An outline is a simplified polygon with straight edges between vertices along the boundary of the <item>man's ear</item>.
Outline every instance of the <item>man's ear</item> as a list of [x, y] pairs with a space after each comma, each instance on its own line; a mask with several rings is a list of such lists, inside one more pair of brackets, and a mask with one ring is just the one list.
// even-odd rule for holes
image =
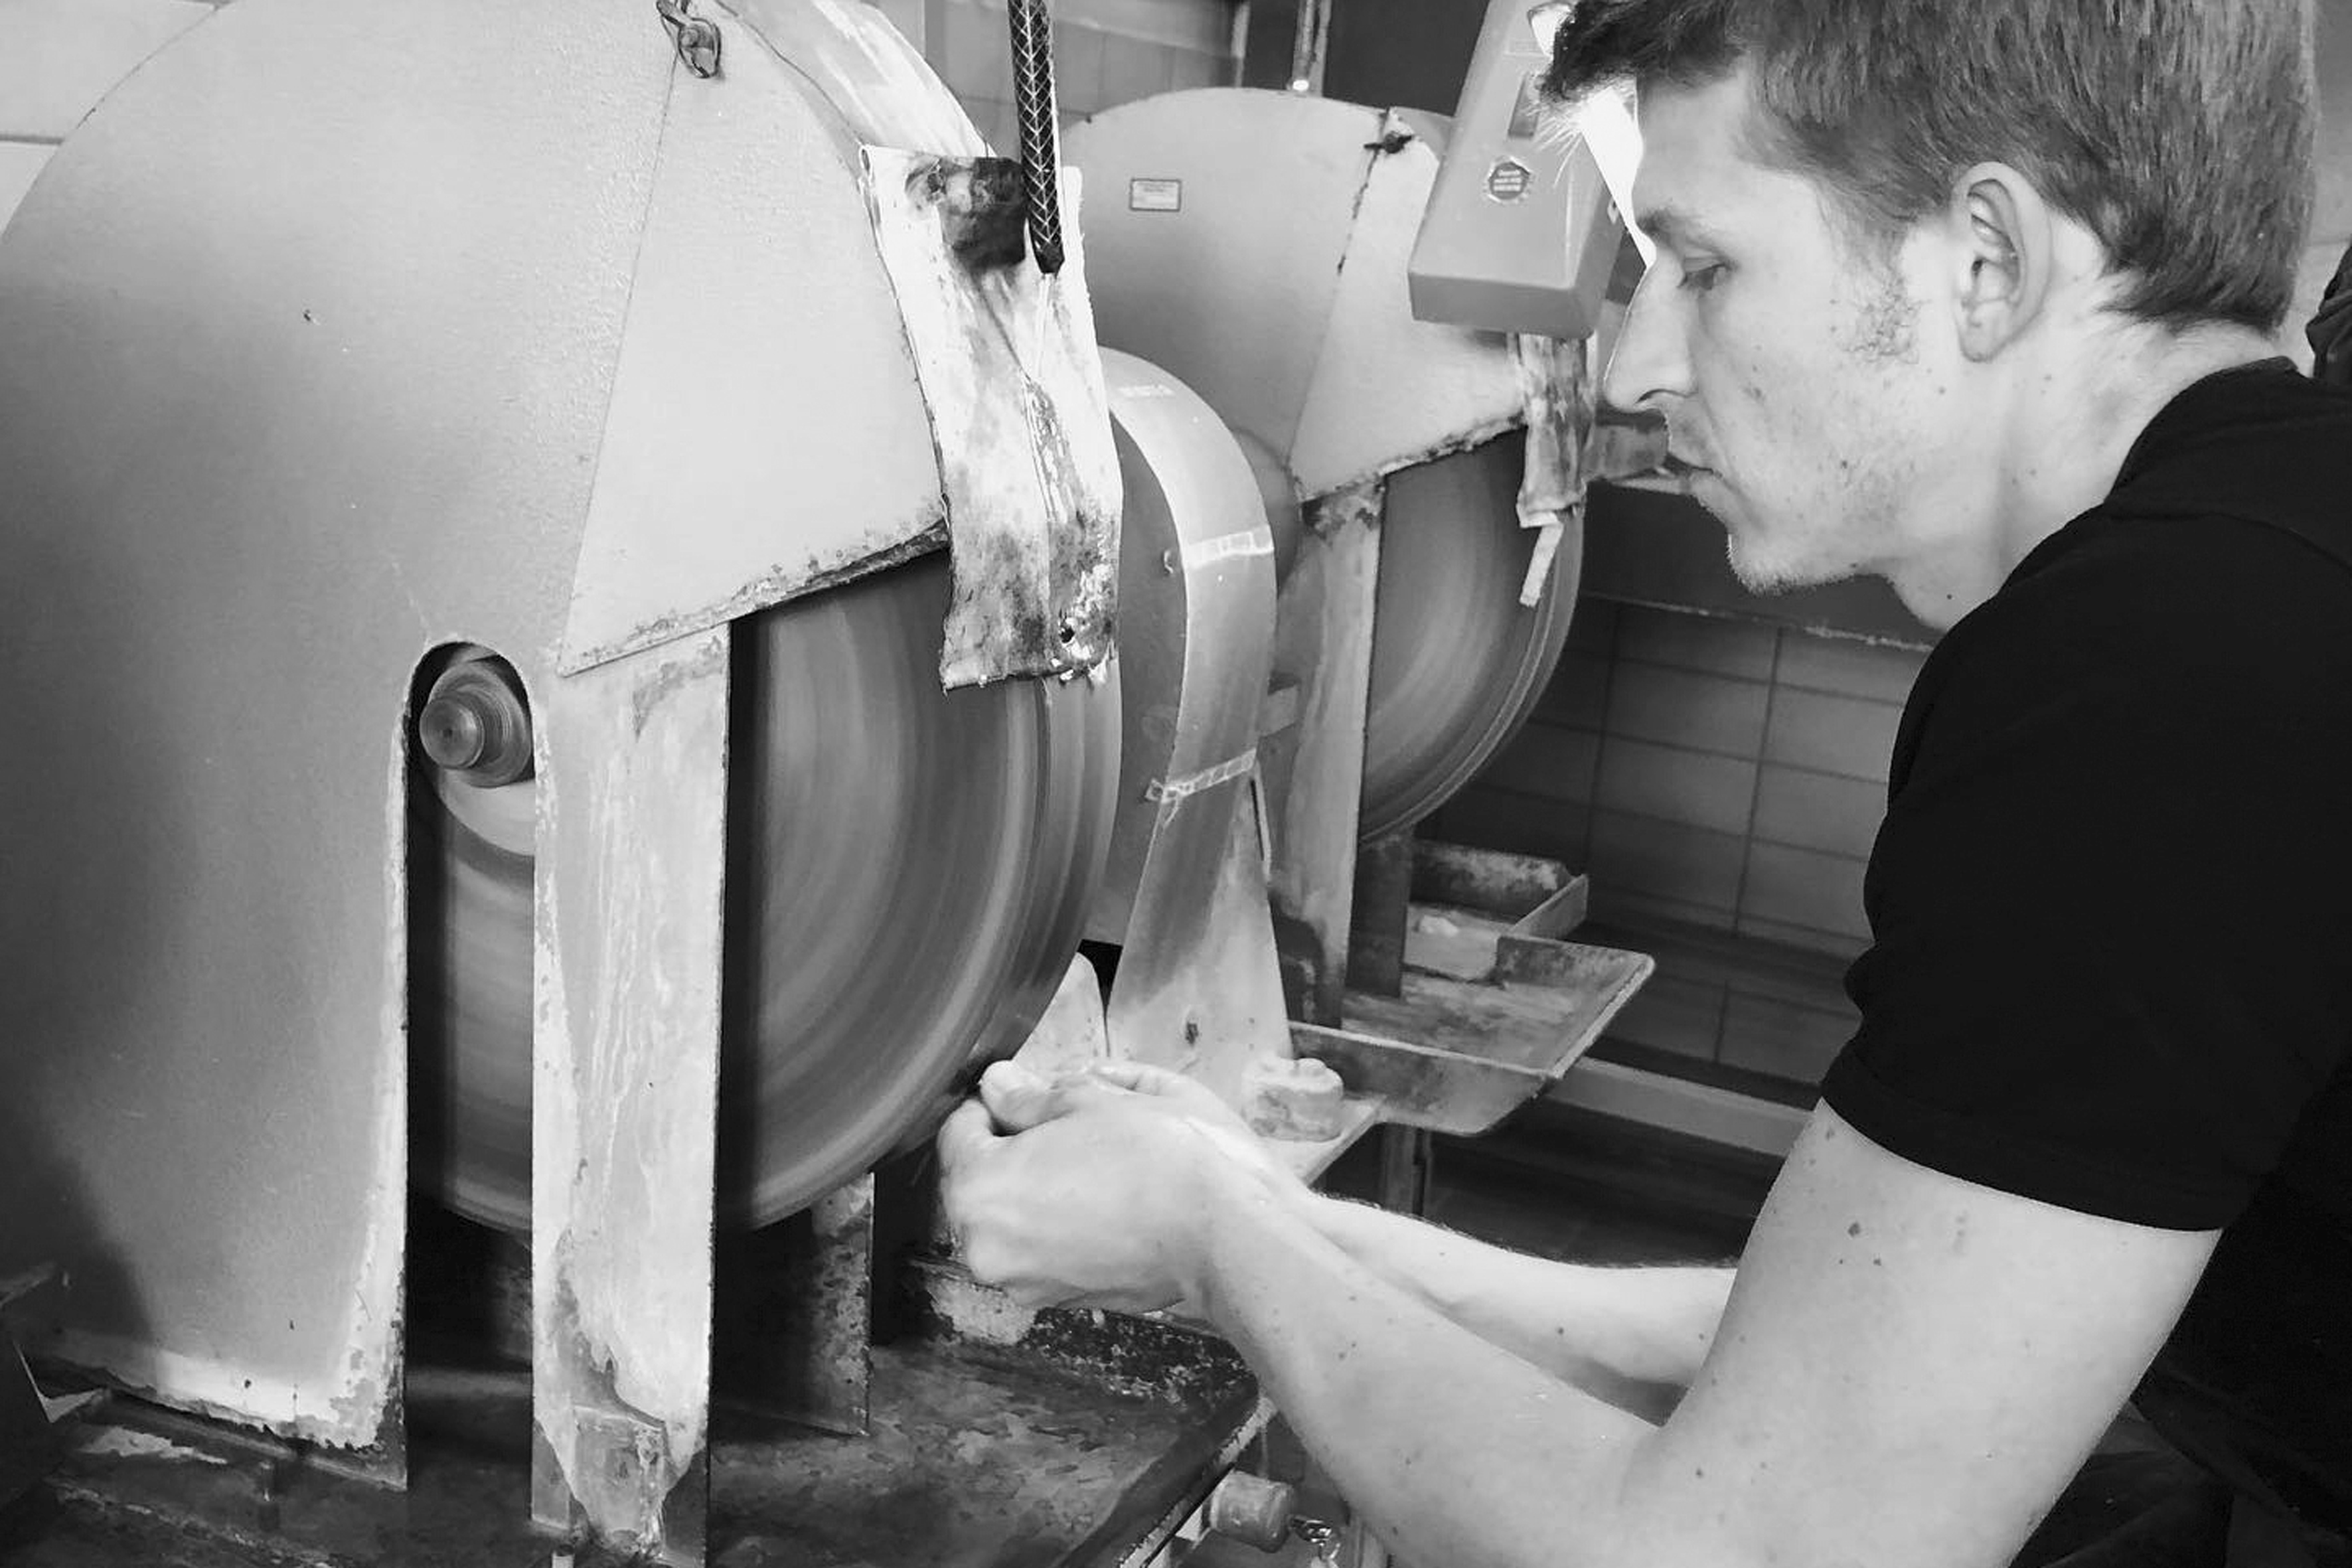
[[2003, 163], [1979, 163], [1964, 172], [1954, 184], [1950, 217], [1954, 234], [1954, 304], [1961, 349], [1972, 362], [1990, 360], [2033, 322], [2047, 304], [2053, 272], [2055, 238], [2050, 208], [2037, 188], [2014, 168]]

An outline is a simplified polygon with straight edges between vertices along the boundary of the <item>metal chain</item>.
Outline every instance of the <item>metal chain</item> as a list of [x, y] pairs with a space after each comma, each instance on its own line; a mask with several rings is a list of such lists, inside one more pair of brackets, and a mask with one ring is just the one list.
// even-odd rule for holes
[[1065, 258], [1059, 195], [1058, 121], [1052, 46], [1052, 26], [1046, 0], [1009, 0], [1007, 10], [1012, 41], [1013, 89], [1031, 249], [1041, 272], [1057, 273]]

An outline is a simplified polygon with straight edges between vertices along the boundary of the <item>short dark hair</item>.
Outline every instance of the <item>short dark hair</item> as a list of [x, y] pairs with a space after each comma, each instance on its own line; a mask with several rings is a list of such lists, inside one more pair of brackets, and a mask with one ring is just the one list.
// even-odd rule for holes
[[2101, 239], [2126, 287], [2118, 307], [2129, 316], [2179, 327], [2225, 321], [2275, 332], [2290, 308], [2311, 211], [2315, 111], [2308, 0], [1582, 0], [1559, 29], [1544, 89], [1556, 102], [1609, 81], [1700, 86], [1750, 67], [1764, 155], [1820, 181], [1863, 235], [1887, 244], [1949, 198], [1952, 180], [1977, 161], [2008, 162]]

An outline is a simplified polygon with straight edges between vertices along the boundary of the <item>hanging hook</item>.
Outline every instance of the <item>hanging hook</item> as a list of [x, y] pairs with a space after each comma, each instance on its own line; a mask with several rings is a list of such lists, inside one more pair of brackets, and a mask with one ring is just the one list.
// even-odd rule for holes
[[716, 22], [691, 15], [692, 0], [656, 0], [656, 13], [670, 34], [677, 58], [695, 77], [707, 79], [719, 76], [723, 40]]

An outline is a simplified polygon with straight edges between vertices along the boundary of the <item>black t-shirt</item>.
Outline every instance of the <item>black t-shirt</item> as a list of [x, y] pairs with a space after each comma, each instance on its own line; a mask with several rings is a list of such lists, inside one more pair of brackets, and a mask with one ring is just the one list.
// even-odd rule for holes
[[2138, 1395], [2142, 1409], [2181, 1447], [2242, 1485], [2272, 1490], [2311, 1522], [2352, 1528], [2352, 392], [2309, 382], [2283, 359], [2210, 376], [2168, 404], [2134, 446], [2110, 497], [2036, 547], [1994, 596], [1950, 629], [1924, 665], [1898, 729], [1885, 820], [1864, 884], [1874, 943], [1847, 978], [1864, 1022], [1823, 1083], [1825, 1101], [1868, 1137], [1912, 1161], [1978, 1184], [2141, 1226], [2226, 1232], [2185, 1315]]

